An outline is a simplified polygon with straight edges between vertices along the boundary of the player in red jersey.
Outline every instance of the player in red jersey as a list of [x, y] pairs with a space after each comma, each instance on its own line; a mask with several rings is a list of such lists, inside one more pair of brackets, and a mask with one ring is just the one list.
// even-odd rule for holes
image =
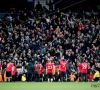
[[88, 67], [88, 63], [84, 61], [86, 60], [83, 60], [82, 63], [77, 64], [77, 65], [79, 68], [82, 80], [83, 81], [87, 81], [87, 75]]
[[49, 57], [51, 58], [47, 58], [49, 59], [45, 62], [48, 63], [48, 61], [52, 61], [51, 62], [54, 66], [54, 62], [53, 57]]
[[2, 65], [0, 60], [0, 70], [2, 70]]
[[12, 73], [11, 75], [12, 71], [13, 63], [9, 62], [6, 66], [6, 71], [7, 83], [9, 78], [11, 82], [12, 80]]
[[61, 73], [60, 68], [60, 64], [57, 64], [56, 67], [56, 81], [60, 81], [60, 75]]
[[66, 72], [67, 62], [64, 58], [64, 57], [60, 59], [60, 65], [61, 77], [61, 81], [65, 81], [66, 79]]
[[17, 70], [15, 64], [12, 68], [12, 81], [16, 82], [15, 81]]
[[40, 66], [39, 62], [36, 61], [34, 65], [34, 74], [35, 78], [34, 76], [36, 82], [39, 81], [39, 70]]
[[52, 78], [53, 74], [53, 70], [54, 66], [51, 61], [52, 60], [48, 59], [48, 63], [46, 63], [46, 73], [48, 77], [48, 82], [52, 82], [54, 80]]
[[43, 77], [42, 74], [43, 70], [43, 66], [40, 62], [39, 69], [39, 73], [38, 71], [39, 75], [40, 81], [43, 81]]

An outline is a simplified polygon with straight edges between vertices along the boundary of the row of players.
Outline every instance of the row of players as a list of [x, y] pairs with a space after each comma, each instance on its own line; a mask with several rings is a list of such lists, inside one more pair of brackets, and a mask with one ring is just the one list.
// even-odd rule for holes
[[[61, 82], [62, 81], [66, 81], [66, 72], [68, 60], [64, 59], [64, 57], [59, 60], [59, 64], [56, 66], [55, 66], [53, 61], [50, 59], [49, 58], [47, 62], [46, 63], [46, 73], [48, 78], [48, 82], [52, 82], [53, 80], [52, 76], [55, 74], [56, 71], [57, 73], [59, 76], [58, 76]], [[16, 65], [15, 67], [14, 64], [10, 62], [9, 62], [6, 67], [6, 72], [7, 82], [10, 77], [10, 81], [12, 81], [12, 79], [15, 75], [17, 71], [16, 69]], [[89, 63], [87, 63], [83, 61], [83, 62], [77, 64], [77, 67], [79, 67], [80, 76], [82, 79], [82, 81], [85, 81], [87, 76], [88, 64]], [[43, 70], [44, 68], [42, 64], [36, 64], [35, 67], [35, 69], [34, 69], [39, 75], [42, 81], [42, 76]], [[36, 71], [38, 67], [39, 67], [38, 71]], [[28, 71], [30, 69], [29, 67]]]

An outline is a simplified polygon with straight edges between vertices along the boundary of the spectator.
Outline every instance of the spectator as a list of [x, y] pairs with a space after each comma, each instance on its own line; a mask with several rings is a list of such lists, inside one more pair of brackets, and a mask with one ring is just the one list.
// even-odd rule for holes
[[38, 0], [38, 2], [36, 6], [36, 10], [38, 11], [42, 10], [42, 6]]
[[26, 81], [26, 75], [24, 73], [21, 78], [21, 81], [24, 81], [22, 82]]
[[94, 81], [99, 81], [100, 79], [100, 74], [98, 70], [95, 70], [94, 79]]
[[75, 81], [76, 77], [74, 72], [71, 73], [69, 79], [70, 77], [70, 81], [73, 81], [71, 82]]
[[73, 12], [71, 11], [66, 14], [62, 12], [58, 8], [57, 13], [50, 14], [54, 11], [51, 9], [43, 13], [37, 15], [37, 11], [38, 10], [42, 9], [42, 5], [38, 4], [36, 9], [32, 10], [26, 9], [13, 11], [9, 14], [7, 13], [4, 18], [4, 20], [0, 18], [0, 53], [1, 57], [0, 58], [3, 74], [6, 67], [6, 63], [10, 61], [11, 61], [16, 64], [17, 70], [17, 74], [20, 79], [17, 80], [21, 80], [21, 76], [25, 73], [27, 74], [26, 69], [27, 63], [32, 62], [32, 63], [34, 67], [35, 62], [38, 62], [42, 64], [44, 68], [43, 72], [44, 80], [46, 80], [46, 64], [47, 60], [49, 57], [53, 57], [53, 62], [55, 66], [58, 62], [59, 64], [59, 60], [63, 55], [66, 60], [68, 60], [67, 69], [67, 76], [69, 76], [74, 70], [76, 78], [79, 78], [79, 70], [77, 66], [77, 63], [82, 61], [80, 60], [84, 59], [89, 65], [88, 71], [87, 74], [90, 71], [94, 72], [95, 67], [99, 72], [100, 68], [100, 64], [99, 60], [100, 56], [100, 44], [99, 46], [100, 40], [100, 21], [99, 17], [100, 13], [98, 10], [98, 13], [94, 12], [80, 11], [83, 13]]
[[93, 81], [94, 74], [93, 76], [92, 72], [90, 72], [87, 76], [87, 78], [89, 82]]

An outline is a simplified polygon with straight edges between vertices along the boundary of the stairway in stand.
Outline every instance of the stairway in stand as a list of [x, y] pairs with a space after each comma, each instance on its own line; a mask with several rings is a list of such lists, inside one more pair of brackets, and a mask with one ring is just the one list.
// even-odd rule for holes
[[[34, 3], [35, 5], [34, 6], [36, 6], [38, 2], [38, 1], [41, 3], [42, 6], [45, 6], [46, 8], [49, 9], [48, 5], [46, 5], [46, 2], [47, 0], [34, 0]], [[49, 1], [49, 0], [48, 1]]]

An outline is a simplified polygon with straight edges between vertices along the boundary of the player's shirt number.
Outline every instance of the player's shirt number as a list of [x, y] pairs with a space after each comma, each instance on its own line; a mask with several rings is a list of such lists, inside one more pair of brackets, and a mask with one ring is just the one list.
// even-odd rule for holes
[[52, 69], [52, 66], [49, 66], [46, 68], [51, 69]]

